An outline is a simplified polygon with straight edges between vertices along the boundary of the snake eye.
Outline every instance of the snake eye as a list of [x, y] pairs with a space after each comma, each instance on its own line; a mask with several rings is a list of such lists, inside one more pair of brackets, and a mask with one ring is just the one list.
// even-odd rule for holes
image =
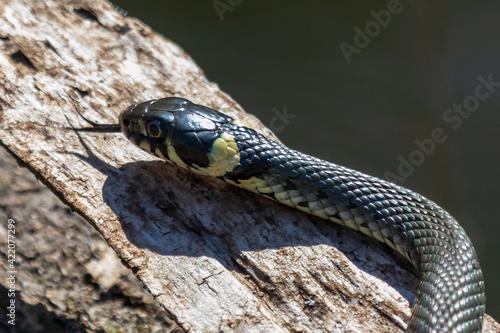
[[166, 128], [163, 122], [157, 119], [152, 119], [147, 125], [147, 132], [149, 136], [153, 138], [157, 138], [166, 137]]

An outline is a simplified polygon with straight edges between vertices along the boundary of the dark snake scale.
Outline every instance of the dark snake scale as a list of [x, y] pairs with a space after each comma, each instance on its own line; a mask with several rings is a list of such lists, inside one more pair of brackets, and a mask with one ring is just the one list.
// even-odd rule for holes
[[450, 214], [433, 202], [412, 191], [381, 179], [298, 152], [273, 141], [228, 116], [204, 106], [194, 104], [185, 99], [172, 97], [132, 105], [121, 113], [119, 128], [131, 142], [144, 150], [179, 166], [200, 174], [215, 177], [285, 204], [362, 232], [390, 246], [409, 260], [416, 268], [421, 277], [407, 332], [481, 332], [485, 309], [485, 297], [483, 277], [474, 247], [463, 229]]

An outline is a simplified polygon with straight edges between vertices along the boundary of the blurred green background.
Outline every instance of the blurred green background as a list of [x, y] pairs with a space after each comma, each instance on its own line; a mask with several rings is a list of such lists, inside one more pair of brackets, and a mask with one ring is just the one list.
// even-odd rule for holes
[[[414, 170], [398, 175], [403, 176], [398, 183], [414, 190], [433, 200], [452, 213], [468, 232], [478, 252], [485, 275], [488, 301], [486, 312], [500, 321], [500, 228], [498, 208], [500, 204], [500, 129], [500, 87], [493, 87], [489, 97], [473, 105], [479, 75], [500, 83], [500, 2], [491, 0], [473, 2], [459, 1], [422, 2], [418, 1], [345, 1], [337, 3], [326, 1], [250, 1], [238, 0], [194, 1], [146, 1], [116, 0], [116, 4], [184, 48], [205, 72], [209, 80], [216, 82], [249, 112], [254, 114], [274, 130], [283, 142], [294, 148], [336, 163], [384, 178], [388, 171], [397, 175], [402, 160], [416, 157]], [[436, 145], [433, 153], [426, 155], [421, 154], [415, 140], [430, 139], [435, 128], [442, 128], [447, 139]], [[445, 121], [443, 117], [454, 104], [460, 105], [466, 100], [475, 110], [456, 117], [454, 121]], [[284, 110], [295, 118], [282, 122], [276, 114]], [[356, 26], [362, 31], [368, 30], [368, 38], [356, 37]], [[348, 60], [340, 47], [341, 43], [352, 51]], [[376, 23], [375, 16], [382, 17], [383, 23]]]

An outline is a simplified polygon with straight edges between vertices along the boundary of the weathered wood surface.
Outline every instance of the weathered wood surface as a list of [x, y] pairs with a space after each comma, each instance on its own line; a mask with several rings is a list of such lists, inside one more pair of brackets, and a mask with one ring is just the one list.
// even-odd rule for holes
[[[417, 282], [410, 266], [385, 247], [360, 234], [315, 218], [215, 180], [200, 177], [157, 160], [133, 146], [120, 134], [80, 134], [61, 128], [68, 125], [85, 126], [75, 109], [98, 123], [114, 123], [121, 109], [135, 102], [167, 96], [180, 96], [225, 112], [246, 122], [267, 135], [273, 135], [213, 83], [207, 81], [203, 73], [182, 49], [137, 20], [121, 16], [104, 1], [57, 1], [13, 0], [0, 3], [0, 142], [68, 205], [89, 221], [183, 329], [194, 332], [294, 332], [400, 332], [405, 329]], [[500, 326], [488, 316], [484, 332], [500, 332]]]

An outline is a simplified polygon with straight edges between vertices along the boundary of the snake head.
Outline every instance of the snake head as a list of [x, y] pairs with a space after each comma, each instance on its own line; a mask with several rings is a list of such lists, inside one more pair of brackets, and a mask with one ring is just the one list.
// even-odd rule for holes
[[132, 105], [124, 110], [119, 117], [120, 129], [130, 141], [140, 148], [152, 154], [185, 168], [192, 170], [211, 169], [218, 159], [213, 155], [216, 142], [220, 137], [223, 125], [233, 123], [233, 118], [207, 107], [195, 104], [183, 98], [169, 97]]

